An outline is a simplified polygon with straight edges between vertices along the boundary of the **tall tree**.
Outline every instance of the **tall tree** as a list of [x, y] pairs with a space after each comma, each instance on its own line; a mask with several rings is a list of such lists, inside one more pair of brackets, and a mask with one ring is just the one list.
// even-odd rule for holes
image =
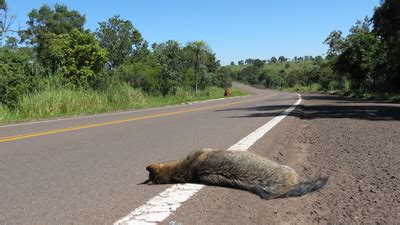
[[7, 33], [12, 32], [16, 32], [16, 31], [11, 29], [11, 27], [15, 20], [16, 16], [14, 15], [9, 15], [9, 12], [7, 2], [4, 0], [0, 0], [0, 48], [2, 45], [2, 41], [7, 37]]
[[69, 34], [75, 29], [82, 31], [84, 30], [83, 26], [85, 22], [85, 16], [81, 15], [78, 11], [73, 10], [69, 10], [65, 5], [56, 4], [52, 7], [46, 4], [39, 9], [40, 10], [34, 9], [28, 14], [29, 19], [27, 22], [28, 27], [26, 30], [20, 31], [21, 41], [31, 45], [34, 45], [38, 54], [39, 61], [46, 63], [48, 59], [48, 55], [45, 55], [43, 50], [48, 47], [46, 46], [49, 42], [51, 37], [55, 35], [65, 34]]
[[96, 36], [99, 41], [101, 46], [106, 49], [108, 53], [109, 63], [110, 68], [118, 66], [122, 64], [129, 59], [133, 59], [134, 57], [138, 57], [142, 54], [141, 50], [147, 49], [147, 42], [144, 41], [140, 33], [133, 25], [131, 22], [132, 21], [121, 19], [119, 15], [116, 15], [108, 19], [108, 21], [99, 23], [99, 27], [96, 32]]
[[373, 16], [372, 20], [374, 24], [373, 31], [383, 38], [385, 39], [389, 39], [392, 37], [398, 38], [400, 29], [400, 2], [397, 0], [384, 0], [380, 6], [376, 8]]
[[356, 25], [350, 29], [350, 34], [344, 39], [338, 52], [340, 53], [334, 63], [335, 68], [337, 72], [347, 75], [351, 81], [352, 88], [364, 91], [367, 87], [369, 81], [370, 84], [373, 80], [374, 55], [378, 49], [379, 41], [370, 31], [369, 26], [369, 20], [367, 17], [362, 21], [357, 21]]
[[328, 53], [328, 57], [332, 57], [341, 54], [341, 53], [343, 49], [344, 38], [342, 36], [342, 32], [340, 31], [335, 31], [337, 30], [333, 31], [332, 31], [323, 43], [329, 45]]
[[200, 71], [200, 67], [203, 59], [204, 53], [208, 52], [212, 52], [206, 42], [202, 41], [195, 41], [188, 43], [188, 46], [192, 51], [194, 55], [195, 61], [194, 59], [195, 81], [195, 93], [197, 96], [198, 88], [198, 79]]
[[102, 70], [106, 61], [106, 51], [100, 47], [94, 36], [90, 32], [82, 31], [75, 29], [68, 34], [62, 34], [58, 35], [52, 34], [49, 43], [45, 46], [44, 53], [48, 56], [49, 64], [54, 67], [52, 71], [60, 71], [63, 75], [74, 83], [80, 85], [86, 85], [88, 81], [96, 76], [98, 72]]
[[382, 45], [380, 47], [380, 52], [387, 55], [382, 63], [382, 67], [384, 67], [384, 71], [380, 71], [388, 75], [387, 82], [391, 87], [394, 91], [398, 91], [400, 87], [400, 73], [399, 75], [400, 67], [400, 1], [396, 0], [384, 0], [380, 6], [376, 8], [374, 14], [372, 18], [373, 26], [373, 33], [377, 35], [382, 41]]
[[154, 49], [154, 54], [157, 60], [160, 71], [160, 90], [162, 95], [165, 96], [169, 94], [175, 94], [182, 77], [184, 66], [184, 58], [183, 51], [179, 43], [173, 40], [170, 40], [164, 43], [153, 45]]

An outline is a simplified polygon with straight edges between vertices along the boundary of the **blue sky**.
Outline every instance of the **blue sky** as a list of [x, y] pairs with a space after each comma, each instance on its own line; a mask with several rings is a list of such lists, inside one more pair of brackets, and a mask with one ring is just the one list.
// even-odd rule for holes
[[284, 0], [243, 0], [239, 1], [227, 0], [158, 0], [124, 0], [112, 1], [96, 0], [7, 0], [11, 13], [16, 14], [17, 18], [14, 26], [24, 28], [28, 12], [34, 8], [38, 8], [45, 3], [52, 5], [58, 3], [67, 5], [69, 9], [74, 9], [85, 15], [87, 21], [85, 27], [94, 31], [98, 26], [98, 22], [106, 20], [114, 15], [119, 14], [122, 18], [131, 20], [135, 26], [149, 43], [162, 42], [171, 39], [177, 40], [183, 44], [195, 40], [205, 40], [223, 64], [248, 58], [268, 59], [274, 56], [282, 55], [291, 58], [295, 56], [314, 55], [326, 54], [327, 46], [322, 43], [332, 30], [341, 30], [346, 34], [350, 28], [357, 20], [373, 14], [373, 8], [379, 4], [379, 0]]

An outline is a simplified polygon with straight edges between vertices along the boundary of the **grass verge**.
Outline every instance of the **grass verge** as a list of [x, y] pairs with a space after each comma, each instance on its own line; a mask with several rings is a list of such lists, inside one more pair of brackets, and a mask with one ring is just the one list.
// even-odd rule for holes
[[[32, 94], [20, 96], [18, 103], [18, 107], [14, 109], [10, 109], [0, 104], [0, 124], [14, 123], [23, 121], [44, 119], [80, 115], [84, 115], [124, 110], [138, 109], [159, 107], [212, 99], [222, 98], [224, 94], [224, 89], [216, 87], [209, 87], [201, 91], [196, 95], [191, 91], [182, 89], [178, 89], [176, 95], [167, 96], [145, 95], [140, 91], [132, 88], [128, 85], [121, 85], [100, 93], [92, 90], [64, 88], [53, 88], [49, 87], [42, 91]], [[241, 96], [249, 94], [241, 90], [234, 88], [232, 90], [232, 96]]]

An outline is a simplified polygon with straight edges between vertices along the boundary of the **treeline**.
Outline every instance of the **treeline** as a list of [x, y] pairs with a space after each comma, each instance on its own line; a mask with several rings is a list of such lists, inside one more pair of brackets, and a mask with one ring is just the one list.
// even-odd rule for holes
[[[267, 60], [255, 59], [249, 58], [245, 60], [239, 60], [237, 63], [237, 65], [246, 65], [257, 64], [264, 63], [262, 64], [271, 63], [280, 63], [290, 61], [295, 61], [314, 60], [322, 60], [322, 56], [319, 56], [321, 55], [315, 57], [313, 56], [309, 56], [305, 55], [307, 56], [303, 56], [297, 57], [298, 56], [293, 57], [293, 59], [286, 58], [285, 56], [281, 56], [277, 57], [274, 56]], [[232, 61], [230, 64], [231, 66], [235, 66], [236, 65], [235, 62]]]
[[[290, 60], [283, 57], [277, 61], [271, 60], [265, 64], [261, 59], [256, 59], [250, 64], [226, 67], [230, 70], [233, 79], [252, 85], [270, 88], [276, 88], [280, 89], [285, 88], [298, 88], [311, 87], [314, 89], [335, 89], [339, 88], [339, 83], [334, 79], [332, 70], [326, 60], [320, 56], [314, 57], [309, 56], [305, 57], [300, 57]], [[272, 57], [273, 60], [276, 57]]]
[[38, 9], [34, 9], [28, 14], [27, 29], [14, 31], [10, 28], [16, 17], [10, 15], [6, 1], [0, 0], [0, 104], [10, 109], [18, 109], [22, 96], [39, 93], [50, 88], [66, 88], [76, 90], [88, 90], [106, 94], [125, 90], [129, 92], [133, 89], [138, 90], [144, 95], [156, 95], [165, 96], [174, 95], [178, 92], [186, 91], [195, 93], [211, 86], [216, 86], [225, 88], [231, 85], [229, 73], [226, 69], [220, 69], [220, 63], [204, 41], [194, 41], [183, 45], [174, 40], [149, 45], [138, 30], [133, 25], [131, 21], [124, 19], [117, 15], [105, 21], [99, 22], [99, 26], [95, 31], [85, 30], [85, 16], [74, 10], [70, 10], [64, 5], [57, 4], [53, 6], [45, 5]]
[[228, 67], [236, 80], [255, 85], [260, 85], [272, 88], [292, 88], [314, 90], [338, 90], [355, 93], [381, 93], [385, 92], [394, 93], [400, 93], [400, 1], [394, 0], [386, 0], [381, 2], [380, 6], [375, 8], [374, 13], [371, 19], [367, 18], [361, 21], [357, 21], [347, 36], [343, 37], [341, 31], [332, 31], [324, 42], [330, 46], [325, 58], [318, 56], [314, 57], [310, 56], [296, 57], [290, 60], [283, 56], [273, 57], [269, 60], [252, 59], [240, 60], [237, 67], [233, 61]]

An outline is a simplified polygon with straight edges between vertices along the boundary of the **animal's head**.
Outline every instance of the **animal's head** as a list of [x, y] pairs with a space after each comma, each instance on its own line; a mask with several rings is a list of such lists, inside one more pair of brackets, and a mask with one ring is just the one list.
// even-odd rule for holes
[[146, 169], [149, 173], [149, 179], [142, 183], [143, 184], [162, 184], [173, 183], [172, 172], [170, 166], [169, 166], [164, 163], [155, 163], [157, 164], [152, 164], [146, 167]]

